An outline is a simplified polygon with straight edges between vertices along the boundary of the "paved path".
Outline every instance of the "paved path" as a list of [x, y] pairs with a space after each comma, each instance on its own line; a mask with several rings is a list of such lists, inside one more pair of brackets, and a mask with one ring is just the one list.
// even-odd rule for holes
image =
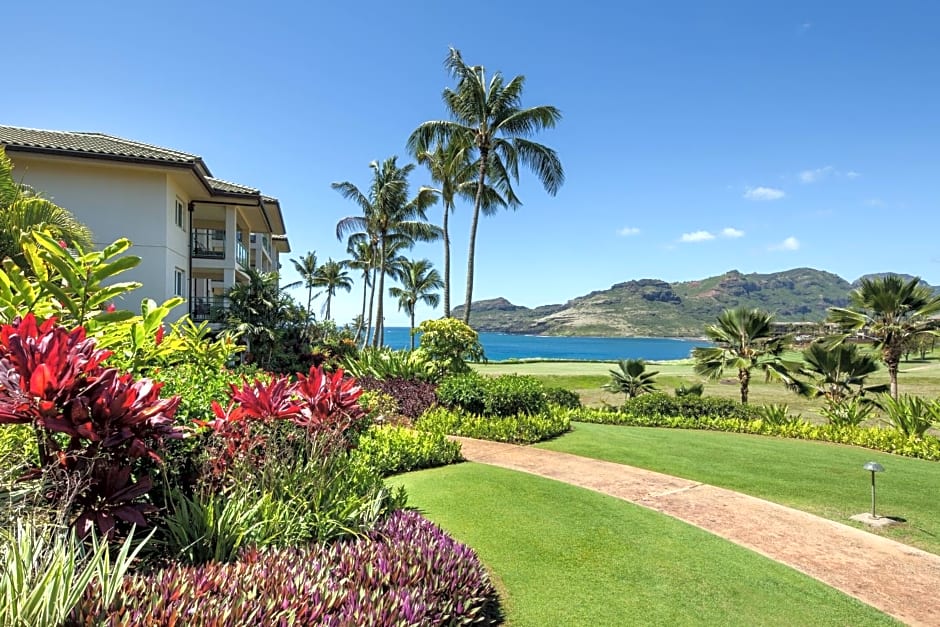
[[462, 445], [463, 455], [467, 460], [539, 475], [613, 496], [684, 521], [798, 570], [854, 597], [908, 624], [940, 626], [940, 557], [871, 533], [747, 495], [701, 483], [624, 465], [536, 448], [455, 437]]

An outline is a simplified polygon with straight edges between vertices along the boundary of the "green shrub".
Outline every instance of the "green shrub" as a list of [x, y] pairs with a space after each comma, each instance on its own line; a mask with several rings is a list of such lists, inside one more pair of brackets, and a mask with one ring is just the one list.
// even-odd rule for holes
[[674, 389], [675, 397], [682, 397], [691, 396], [702, 397], [704, 392], [704, 384], [700, 383], [688, 384], [690, 383], [684, 383]]
[[557, 387], [545, 387], [545, 396], [547, 401], [560, 407], [570, 409], [576, 409], [582, 407], [581, 399], [578, 394], [565, 388]]
[[394, 422], [399, 414], [399, 406], [397, 401], [392, 395], [375, 390], [364, 390], [358, 401], [360, 405], [366, 413], [371, 422], [379, 424], [385, 424], [390, 422]]
[[427, 356], [434, 363], [438, 379], [449, 374], [464, 373], [470, 371], [467, 361], [485, 361], [486, 359], [476, 331], [460, 320], [453, 318], [422, 321], [416, 330], [421, 336], [418, 352]]
[[533, 377], [518, 375], [505, 375], [487, 380], [485, 388], [485, 415], [499, 417], [523, 414], [537, 414], [543, 412], [547, 407], [547, 401], [543, 384]]
[[801, 420], [785, 424], [771, 424], [761, 420], [744, 420], [729, 418], [703, 418], [652, 416], [643, 417], [616, 411], [584, 408], [580, 410], [567, 410], [566, 415], [572, 421], [629, 426], [711, 430], [822, 441], [863, 447], [900, 455], [936, 461], [940, 461], [940, 440], [932, 436], [909, 437], [893, 429], [828, 424], [818, 425]]
[[621, 412], [639, 417], [663, 417], [680, 416], [692, 418], [705, 417], [711, 417], [749, 419], [756, 417], [756, 408], [741, 404], [730, 399], [711, 397], [701, 397], [689, 395], [678, 397], [672, 397], [662, 393], [651, 393], [641, 395], [631, 399], [627, 399], [620, 408]]
[[446, 438], [443, 432], [424, 431], [398, 426], [372, 426], [360, 439], [355, 454], [384, 476], [419, 469], [451, 464], [461, 460], [460, 444]]
[[534, 415], [522, 414], [516, 416], [498, 417], [486, 417], [469, 414], [465, 412], [438, 407], [424, 414], [415, 424], [416, 429], [433, 432], [503, 442], [526, 444], [537, 442], [555, 437], [570, 430], [570, 419], [566, 413], [570, 411], [559, 408], [550, 408], [543, 413]]
[[896, 399], [888, 395], [883, 395], [878, 404], [887, 415], [883, 422], [900, 433], [909, 437], [922, 437], [926, 432], [940, 417], [940, 402], [927, 400], [916, 396], [903, 395]]
[[854, 397], [828, 401], [824, 407], [820, 409], [820, 413], [831, 425], [840, 426], [858, 426], [870, 418], [875, 408], [874, 404], [858, 397]]
[[465, 374], [447, 376], [439, 385], [436, 392], [438, 400], [445, 407], [457, 410], [461, 410], [471, 414], [482, 415], [486, 407], [486, 394], [487, 378], [473, 372]]
[[755, 409], [756, 417], [769, 424], [780, 425], [788, 424], [798, 422], [802, 420], [801, 415], [792, 416], [789, 412], [789, 407], [785, 404], [767, 404], [756, 406]]
[[341, 362], [344, 369], [349, 375], [359, 379], [368, 378], [381, 379], [401, 379], [430, 381], [436, 378], [437, 372], [432, 359], [425, 353], [417, 351], [395, 350], [385, 346], [378, 348], [364, 348], [357, 354], [346, 355]]

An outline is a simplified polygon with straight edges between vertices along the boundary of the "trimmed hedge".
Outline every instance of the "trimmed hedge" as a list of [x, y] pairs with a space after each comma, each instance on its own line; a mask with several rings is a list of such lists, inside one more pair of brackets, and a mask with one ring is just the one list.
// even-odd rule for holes
[[366, 377], [357, 380], [358, 385], [365, 391], [374, 391], [387, 394], [396, 400], [400, 414], [413, 420], [437, 403], [436, 385], [429, 382], [411, 379], [392, 378], [386, 379], [378, 379]]
[[577, 409], [582, 407], [582, 403], [580, 397], [577, 393], [562, 387], [545, 387], [545, 394], [547, 401], [563, 408], [572, 409]]
[[934, 436], [908, 437], [895, 430], [872, 427], [840, 426], [829, 424], [814, 424], [801, 420], [783, 424], [773, 424], [760, 419], [748, 420], [715, 417], [659, 416], [641, 416], [620, 412], [585, 408], [578, 410], [567, 410], [566, 415], [571, 421], [631, 426], [711, 430], [812, 440], [851, 445], [905, 456], [940, 462], [940, 440]]
[[647, 393], [627, 400], [618, 408], [622, 412], [641, 417], [660, 417], [683, 416], [692, 418], [699, 417], [708, 417], [731, 418], [743, 420], [751, 420], [759, 417], [755, 406], [744, 405], [731, 399], [685, 395], [677, 397], [667, 395], [663, 393]]
[[485, 417], [473, 415], [465, 412], [438, 407], [424, 414], [415, 424], [415, 428], [420, 430], [501, 442], [528, 444], [556, 437], [570, 430], [570, 420], [566, 412], [571, 411], [558, 408], [552, 408], [540, 414], [534, 415], [521, 414], [507, 417]]
[[248, 550], [234, 563], [211, 562], [200, 566], [175, 565], [152, 573], [127, 576], [122, 585], [123, 601], [103, 608], [96, 586], [90, 586], [75, 613], [74, 624], [117, 625], [403, 625], [463, 625], [498, 624], [501, 618], [497, 595], [487, 573], [473, 550], [457, 541], [414, 511], [397, 511], [364, 537], [327, 544], [315, 544], [300, 548]]
[[437, 397], [441, 404], [453, 410], [461, 410], [471, 414], [500, 417], [513, 416], [521, 414], [539, 414], [548, 408], [548, 399], [545, 388], [540, 381], [531, 376], [515, 375], [503, 375], [496, 377], [485, 377], [475, 373], [446, 377], [437, 388]]
[[377, 470], [384, 476], [419, 469], [452, 464], [462, 460], [459, 443], [446, 438], [443, 432], [422, 431], [400, 426], [383, 425], [372, 427], [360, 437], [355, 455], [363, 457], [365, 462]]

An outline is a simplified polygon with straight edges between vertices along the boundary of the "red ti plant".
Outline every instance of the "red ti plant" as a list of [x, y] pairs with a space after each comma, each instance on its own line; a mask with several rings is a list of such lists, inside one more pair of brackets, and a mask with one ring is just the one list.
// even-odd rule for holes
[[87, 337], [83, 326], [68, 331], [50, 318], [39, 325], [32, 313], [0, 328], [0, 424], [32, 424], [37, 435], [40, 467], [26, 474], [23, 478], [44, 478], [53, 482], [48, 494], [66, 509], [79, 534], [88, 534], [94, 525], [105, 535], [112, 536], [117, 520], [143, 525], [147, 522], [144, 515], [152, 508], [140, 500], [151, 487], [149, 476], [133, 476], [137, 460], [161, 461], [157, 448], [164, 438], [179, 438], [183, 434], [172, 426], [172, 418], [179, 402], [179, 398], [161, 399], [159, 393], [161, 385], [148, 379], [133, 380], [132, 376], [101, 365], [110, 352], [95, 349], [95, 341]]

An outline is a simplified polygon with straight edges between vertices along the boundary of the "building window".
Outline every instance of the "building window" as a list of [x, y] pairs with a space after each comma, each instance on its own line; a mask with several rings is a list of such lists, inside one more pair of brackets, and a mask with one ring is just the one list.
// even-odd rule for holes
[[184, 228], [184, 203], [180, 198], [176, 198], [175, 203], [175, 222], [178, 227]]
[[174, 274], [174, 293], [176, 296], [185, 297], [185, 272], [177, 267]]

